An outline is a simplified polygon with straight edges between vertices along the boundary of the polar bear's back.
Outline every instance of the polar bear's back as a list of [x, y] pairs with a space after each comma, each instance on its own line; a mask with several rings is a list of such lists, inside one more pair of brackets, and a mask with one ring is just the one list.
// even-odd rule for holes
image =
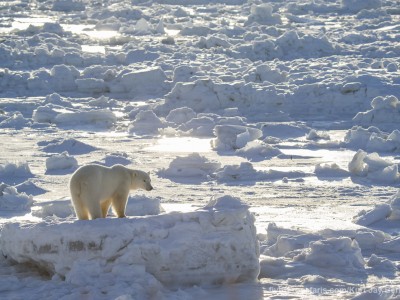
[[114, 189], [121, 183], [126, 180], [127, 176], [126, 174], [127, 172], [125, 167], [121, 165], [116, 165], [112, 167], [107, 167], [95, 164], [91, 164], [80, 167], [72, 176], [70, 182], [70, 188], [71, 192], [81, 191], [82, 188], [88, 188], [92, 191], [98, 190], [105, 190], [109, 191]]

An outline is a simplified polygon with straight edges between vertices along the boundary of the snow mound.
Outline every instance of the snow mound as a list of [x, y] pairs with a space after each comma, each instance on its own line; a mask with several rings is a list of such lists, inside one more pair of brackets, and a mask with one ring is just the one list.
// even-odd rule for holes
[[400, 192], [393, 196], [389, 203], [378, 204], [370, 210], [364, 210], [360, 211], [357, 215], [353, 217], [353, 222], [360, 225], [365, 226], [373, 225], [378, 222], [380, 223], [384, 222], [389, 223], [394, 223], [400, 220]]
[[319, 177], [344, 177], [349, 176], [349, 172], [348, 171], [341, 168], [340, 167], [340, 166], [335, 163], [320, 163], [315, 166], [315, 174]]
[[166, 118], [166, 121], [179, 125], [187, 122], [191, 120], [196, 117], [196, 113], [191, 108], [187, 107], [180, 107], [182, 108], [177, 108], [170, 111]]
[[126, 152], [112, 152], [114, 153], [110, 153], [106, 154], [102, 161], [99, 161], [95, 162], [95, 163], [107, 166], [111, 166], [116, 164], [127, 165], [132, 163], [132, 160], [131, 160]]
[[30, 194], [29, 196], [25, 193], [19, 193], [15, 187], [9, 186], [1, 182], [0, 187], [0, 210], [3, 211], [29, 211], [33, 203], [33, 198]]
[[202, 137], [209, 136], [213, 136], [213, 133], [215, 125], [214, 119], [210, 117], [203, 115], [202, 115], [195, 118], [193, 118], [187, 122], [183, 124], [182, 124], [177, 128], [181, 131], [189, 135], [194, 136]]
[[204, 208], [205, 209], [209, 209], [221, 211], [222, 210], [230, 210], [243, 209], [247, 210], [249, 207], [248, 205], [241, 201], [241, 199], [239, 198], [227, 195], [220, 197], [211, 199], [208, 203]]
[[56, 139], [49, 141], [39, 142], [38, 145], [43, 146], [42, 151], [49, 153], [60, 153], [67, 152], [71, 155], [76, 155], [89, 153], [93, 151], [97, 150], [97, 148], [82, 142], [73, 138], [66, 139]]
[[254, 140], [256, 141], [251, 141], [247, 143], [244, 147], [236, 150], [235, 153], [240, 156], [247, 158], [250, 161], [259, 161], [272, 158], [281, 154], [283, 153], [277, 148], [258, 140]]
[[222, 168], [217, 170], [213, 176], [219, 181], [229, 183], [234, 183], [238, 181], [247, 182], [253, 182], [265, 180], [269, 180], [273, 181], [278, 180], [282, 180], [290, 178], [301, 178], [306, 176], [305, 172], [297, 171], [290, 171], [288, 172], [275, 170], [259, 171], [255, 169], [252, 163], [248, 162], [243, 162], [238, 165], [227, 165]]
[[0, 239], [1, 251], [7, 258], [20, 263], [30, 262], [53, 274], [58, 274], [68, 282], [83, 287], [97, 283], [99, 288], [113, 290], [116, 278], [133, 288], [131, 295], [138, 289], [144, 289], [145, 297], [159, 292], [163, 285], [167, 287], [232, 283], [257, 280], [259, 272], [259, 248], [253, 216], [247, 209], [232, 207], [228, 210], [219, 209], [218, 205], [212, 209], [207, 209], [189, 213], [175, 213], [137, 218], [115, 219], [100, 219], [92, 221], [79, 221], [72, 223], [59, 223], [45, 222], [34, 224], [22, 224], [16, 223], [4, 225]]
[[164, 128], [165, 126], [164, 122], [159, 118], [157, 116], [152, 110], [142, 110], [136, 115], [135, 119], [129, 126], [128, 131], [130, 134], [143, 135], [154, 135], [159, 133], [159, 129]]
[[47, 190], [40, 187], [35, 184], [32, 180], [33, 179], [29, 179], [19, 184], [15, 185], [15, 188], [17, 188], [18, 192], [23, 193], [25, 193], [29, 195], [33, 195], [33, 196], [45, 193]]
[[55, 201], [40, 203], [40, 202], [35, 205], [32, 209], [32, 215], [36, 217], [46, 219], [44, 218], [50, 217], [67, 218], [71, 216], [75, 216], [75, 213], [72, 205], [70, 200], [53, 200]]
[[359, 225], [366, 226], [368, 226], [377, 222], [383, 220], [387, 218], [391, 215], [391, 208], [389, 204], [380, 204], [375, 206], [372, 210], [366, 211], [364, 210], [358, 213], [358, 215], [353, 218], [353, 222]]
[[280, 123], [267, 123], [262, 125], [263, 136], [274, 137], [276, 137], [282, 139], [287, 138], [287, 139], [291, 138], [295, 138], [304, 136], [312, 130], [308, 127], [300, 123], [301, 124], [288, 123], [290, 124]]
[[348, 165], [349, 171], [352, 175], [362, 177], [366, 177], [371, 180], [378, 183], [392, 184], [398, 182], [399, 182], [400, 176], [398, 172], [398, 165], [381, 158], [377, 153], [367, 154], [364, 150], [359, 150], [354, 156], [352, 160]]
[[357, 124], [362, 125], [366, 125], [386, 123], [400, 123], [400, 102], [396, 96], [391, 95], [386, 97], [379, 96], [375, 98], [371, 101], [371, 105], [372, 109], [365, 112], [359, 112], [352, 120]]
[[228, 108], [253, 109], [259, 105], [267, 105], [271, 103], [265, 100], [267, 93], [260, 92], [260, 97], [257, 98], [257, 90], [250, 86], [244, 85], [244, 82], [218, 82], [217, 80], [201, 78], [191, 82], [177, 82], [172, 89], [171, 92], [166, 95], [165, 104], [161, 105], [161, 108], [167, 111], [181, 107], [191, 107], [196, 113], [209, 112], [214, 113], [219, 110]]
[[56, 106], [52, 104], [47, 104], [43, 106], [40, 106], [33, 111], [32, 118], [35, 122], [44, 123], [53, 123], [59, 126], [71, 126], [90, 125], [94, 125], [104, 127], [111, 127], [117, 120], [117, 119], [114, 113], [108, 109], [93, 109], [89, 111], [70, 111], [72, 110], [67, 111], [63, 108]]
[[299, 57], [305, 58], [314, 57], [322, 57], [334, 54], [340, 52], [340, 49], [325, 36], [326, 35], [315, 36], [307, 34], [303, 34], [295, 30], [287, 30], [280, 37], [263, 36], [264, 40], [260, 39], [255, 39], [247, 44], [240, 44], [240, 46], [236, 46], [235, 50], [240, 53], [243, 58], [247, 58], [253, 61], [269, 61], [277, 58], [284, 59], [291, 59]]
[[345, 134], [344, 142], [347, 146], [358, 149], [364, 149], [369, 151], [390, 152], [396, 152], [400, 151], [400, 131], [396, 129], [392, 133], [388, 134], [379, 130], [377, 127], [371, 126], [367, 129], [365, 129], [359, 126], [354, 126]]
[[110, 92], [124, 92], [136, 97], [142, 95], [155, 95], [163, 92], [165, 87], [164, 83], [167, 78], [165, 74], [161, 68], [156, 67], [154, 68], [149, 68], [141, 70], [135, 70], [128, 72], [122, 72], [117, 78], [116, 82], [110, 85]]
[[309, 140], [330, 140], [330, 137], [328, 133], [324, 132], [319, 132], [314, 129], [311, 129], [309, 133], [306, 135], [306, 139]]
[[0, 128], [6, 128], [21, 129], [25, 127], [29, 127], [31, 125], [31, 121], [28, 119], [24, 118], [22, 114], [20, 112], [16, 112], [11, 116], [0, 122]]
[[[266, 238], [262, 239], [260, 247], [262, 255], [260, 259], [260, 263], [261, 269], [260, 278], [266, 277], [286, 279], [293, 278], [306, 278], [316, 274], [324, 276], [333, 277], [343, 274], [365, 273], [365, 261], [360, 251], [380, 251], [384, 244], [393, 251], [395, 247], [388, 244], [391, 243], [396, 244], [395, 240], [390, 239], [390, 236], [380, 231], [364, 228], [352, 230], [338, 230], [326, 229], [315, 232], [309, 232], [298, 229], [286, 228], [279, 227], [274, 223], [269, 223], [267, 230]], [[379, 264], [378, 260], [374, 269], [379, 269]]]
[[139, 216], [154, 215], [158, 215], [164, 212], [164, 210], [160, 203], [160, 198], [151, 198], [144, 195], [130, 195], [128, 199], [126, 210], [126, 216]]
[[60, 154], [56, 154], [46, 159], [46, 168], [47, 172], [51, 171], [62, 170], [70, 169], [70, 170], [74, 169], [78, 166], [78, 162], [77, 161], [74, 157], [69, 155], [66, 151]]
[[107, 109], [100, 109], [98, 110], [82, 111], [63, 113], [57, 114], [54, 119], [54, 123], [55, 123], [59, 126], [96, 125], [96, 126], [109, 127], [113, 126], [117, 120], [115, 114], [111, 111]]
[[242, 148], [249, 142], [257, 139], [262, 136], [262, 131], [256, 128], [252, 128], [243, 126], [233, 125], [217, 125], [214, 129], [214, 133], [216, 136], [216, 138], [212, 140], [212, 147], [216, 150], [234, 150]]
[[4, 181], [8, 181], [14, 178], [21, 178], [32, 177], [33, 175], [30, 170], [29, 165], [26, 163], [8, 163], [4, 164], [0, 164], [0, 180]]
[[210, 161], [205, 157], [197, 153], [192, 153], [187, 156], [183, 157], [178, 157], [173, 160], [169, 165], [167, 169], [163, 169], [158, 172], [158, 176], [159, 175], [166, 178], [199, 178], [206, 179], [218, 169], [222, 166], [219, 162]]
[[361, 250], [356, 240], [353, 240], [347, 237], [341, 237], [337, 238], [329, 238], [329, 239], [310, 242], [310, 247], [294, 258], [295, 261], [303, 261], [314, 266], [325, 268], [346, 270], [347, 271], [363, 271], [365, 267], [365, 262], [361, 253]]
[[395, 195], [393, 196], [390, 203], [391, 209], [390, 219], [393, 220], [400, 220], [400, 191]]
[[272, 25], [281, 24], [282, 22], [280, 15], [276, 13], [273, 13], [273, 8], [270, 4], [262, 3], [264, 4], [256, 5], [252, 5], [250, 10], [250, 14], [246, 23], [247, 24], [249, 25], [255, 22], [259, 24], [266, 25]]

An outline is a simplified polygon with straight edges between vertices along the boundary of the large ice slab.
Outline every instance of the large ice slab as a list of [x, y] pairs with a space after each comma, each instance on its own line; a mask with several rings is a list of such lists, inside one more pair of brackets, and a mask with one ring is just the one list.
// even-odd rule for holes
[[[1, 233], [0, 242], [1, 250], [6, 257], [20, 263], [33, 263], [49, 272], [60, 276], [70, 282], [81, 282], [78, 277], [83, 266], [96, 264], [96, 274], [107, 274], [120, 267], [133, 270], [146, 270], [146, 276], [151, 275], [166, 286], [203, 285], [252, 281], [257, 279], [259, 272], [259, 248], [253, 216], [246, 206], [236, 203], [236, 198], [225, 197], [202, 210], [186, 213], [171, 213], [162, 215], [119, 219], [111, 218], [88, 221], [77, 221], [69, 223], [46, 223], [24, 224], [14, 223], [5, 225]], [[220, 205], [228, 202], [236, 205]]]

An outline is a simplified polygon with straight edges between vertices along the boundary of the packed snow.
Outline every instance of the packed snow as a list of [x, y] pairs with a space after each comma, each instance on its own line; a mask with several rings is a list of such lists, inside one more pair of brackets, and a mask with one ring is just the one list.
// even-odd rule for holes
[[[400, 236], [400, 118], [399, 69], [400, 9], [396, 0], [263, 1], [253, 0], [151, 0], [147, 1], [85, 0], [14, 0], [0, 2], [0, 136], [2, 153], [0, 162], [0, 298], [9, 299], [233, 299], [395, 299], [399, 298]], [[129, 195], [125, 219], [117, 219], [111, 213], [103, 220], [77, 221], [67, 185], [72, 173], [79, 167], [90, 163], [111, 166], [117, 164], [149, 172], [154, 188], [150, 193], [133, 192]]]

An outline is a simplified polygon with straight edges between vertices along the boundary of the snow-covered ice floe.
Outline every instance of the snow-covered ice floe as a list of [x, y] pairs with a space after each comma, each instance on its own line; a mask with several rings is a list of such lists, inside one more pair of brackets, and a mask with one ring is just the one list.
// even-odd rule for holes
[[366, 129], [359, 126], [355, 126], [348, 130], [344, 138], [344, 145], [353, 148], [357, 149], [361, 149], [369, 151], [390, 152], [400, 152], [400, 131], [396, 129], [389, 133], [379, 130], [376, 126], [371, 126]]
[[[394, 276], [397, 270], [392, 261], [377, 255], [392, 252], [398, 252], [399, 238], [394, 238], [378, 230], [364, 228], [343, 230], [334, 230], [326, 229], [315, 232], [309, 232], [301, 230], [282, 228], [271, 222], [267, 229], [267, 237], [261, 240], [261, 252], [260, 263], [261, 267], [260, 278], [287, 278], [296, 281], [300, 278], [309, 277], [317, 273], [322, 280], [318, 283], [325, 285], [351, 276], [355, 282], [365, 279], [368, 273], [377, 274], [385, 270]], [[372, 253], [368, 259], [364, 257], [363, 253]]]
[[255, 281], [259, 273], [259, 248], [253, 216], [239, 199], [226, 196], [214, 200], [202, 209], [187, 213], [173, 213], [137, 218], [115, 219], [100, 219], [92, 221], [82, 221], [58, 223], [46, 222], [31, 224], [11, 223], [4, 226], [0, 240], [1, 251], [7, 258], [20, 263], [32, 263], [52, 274], [57, 274], [69, 282], [83, 287], [90, 283], [102, 288], [109, 288], [110, 293], [114, 293], [113, 286], [114, 279], [108, 282], [110, 278], [117, 277], [128, 285], [142, 285], [148, 296], [155, 292], [152, 287], [156, 286], [160, 289], [162, 285], [169, 287], [174, 286], [203, 285]]
[[391, 184], [399, 182], [400, 178], [400, 175], [398, 171], [398, 165], [394, 163], [380, 157], [377, 153], [373, 153], [369, 154], [362, 150], [359, 150], [354, 156], [348, 166], [350, 173], [355, 176], [361, 177], [365, 177], [378, 183], [384, 183]]
[[12, 186], [8, 186], [7, 184], [1, 183], [0, 186], [0, 211], [11, 211], [24, 212], [29, 211], [34, 202], [32, 196], [27, 194], [23, 192], [19, 192], [16, 188]]

